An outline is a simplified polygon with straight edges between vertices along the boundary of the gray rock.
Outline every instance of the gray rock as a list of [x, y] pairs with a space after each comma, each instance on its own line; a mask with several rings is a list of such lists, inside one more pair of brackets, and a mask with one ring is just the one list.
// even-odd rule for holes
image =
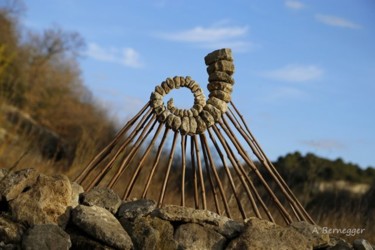
[[72, 244], [72, 249], [81, 249], [100, 250], [111, 250], [115, 248], [113, 248], [105, 245], [100, 242], [94, 240], [88, 236], [87, 235], [83, 235], [81, 231], [77, 228], [71, 228], [71, 227], [67, 229], [67, 233], [71, 236], [70, 237]]
[[9, 172], [8, 169], [2, 168], [0, 168], [0, 183], [2, 181], [3, 177], [5, 177], [8, 173]]
[[232, 238], [238, 235], [243, 229], [243, 224], [239, 222], [234, 221], [228, 218], [207, 210], [197, 210], [192, 208], [186, 207], [182, 207], [173, 205], [169, 205], [162, 208], [155, 209], [151, 214], [162, 219], [172, 221], [178, 222], [193, 223], [197, 223], [203, 226], [210, 227], [219, 233], [223, 235], [228, 238]]
[[330, 244], [330, 239], [329, 234], [323, 233], [322, 228], [316, 225], [312, 225], [304, 221], [299, 221], [301, 222], [294, 222], [289, 226], [294, 229], [300, 233], [307, 239], [309, 243], [314, 249], [319, 248], [328, 247]]
[[128, 234], [123, 228], [117, 219], [107, 210], [101, 207], [95, 206], [95, 205], [90, 207], [82, 205], [80, 205], [73, 209], [72, 214], [72, 222], [86, 233], [91, 236], [101, 241], [110, 246], [121, 249], [132, 249], [133, 245], [131, 240]]
[[91, 206], [95, 205], [106, 209], [112, 213], [115, 214], [120, 206], [122, 202], [122, 201], [116, 193], [112, 190], [108, 188], [98, 187], [94, 187], [94, 188], [87, 192], [80, 195], [81, 204]]
[[225, 102], [224, 101], [212, 96], [208, 99], [207, 103], [212, 105], [218, 109], [223, 113], [225, 113], [227, 110], [227, 103]]
[[33, 169], [24, 169], [15, 172], [11, 172], [6, 175], [1, 179], [0, 184], [0, 200], [3, 199], [7, 201], [13, 200], [27, 188], [31, 186], [35, 183], [38, 176], [38, 173]]
[[373, 248], [369, 242], [364, 239], [356, 239], [355, 241], [354, 239], [353, 245], [354, 249], [357, 250], [373, 250]]
[[207, 86], [208, 90], [211, 92], [216, 90], [220, 90], [225, 92], [228, 93], [232, 93], [233, 89], [233, 85], [229, 83], [216, 81], [214, 82], [210, 82]]
[[213, 90], [215, 91], [211, 91], [211, 94], [210, 92], [209, 97], [215, 97], [223, 101], [228, 103], [229, 102], [231, 101], [231, 94], [227, 92], [220, 90]]
[[125, 218], [120, 219], [123, 226], [127, 231], [131, 237], [134, 244], [135, 249], [154, 250], [162, 249], [165, 250], [172, 250], [177, 249], [177, 243], [173, 237], [174, 232], [173, 227], [170, 222], [154, 217], [146, 216], [148, 217], [137, 217], [134, 222], [123, 219]]
[[190, 128], [190, 121], [189, 117], [184, 117], [183, 116], [182, 121], [180, 129], [181, 134], [186, 135], [188, 132], [189, 134]]
[[71, 203], [72, 188], [69, 180], [65, 175], [47, 176], [41, 174], [37, 179], [36, 183], [27, 191], [21, 194], [15, 199], [9, 202], [11, 213], [19, 221], [25, 222], [30, 225], [41, 224], [57, 224], [63, 227], [66, 225], [69, 219], [69, 207]]
[[199, 134], [203, 133], [205, 130], [206, 132], [207, 126], [204, 120], [199, 116], [195, 118], [197, 125], [196, 129], [196, 133]]
[[177, 228], [174, 237], [179, 244], [179, 248], [186, 249], [194, 250], [209, 249], [224, 249], [225, 244], [227, 239], [212, 229], [204, 227], [198, 224], [192, 223], [186, 223], [188, 224], [183, 224]]
[[249, 250], [253, 249], [266, 250], [272, 249], [283, 250], [289, 250], [312, 249], [307, 240], [303, 235], [299, 233], [295, 230], [289, 227], [284, 228], [268, 221], [255, 218], [250, 218], [246, 225], [245, 231], [237, 238], [231, 241], [226, 249], [229, 250]]
[[208, 79], [210, 83], [217, 82], [224, 82], [228, 83], [232, 85], [234, 84], [234, 80], [232, 76], [224, 72], [217, 71], [210, 73]]
[[234, 65], [232, 61], [220, 60], [208, 66], [207, 69], [208, 74], [210, 74], [216, 71], [219, 71], [224, 72], [230, 75], [232, 75], [233, 74], [235, 69], [234, 70]]
[[339, 239], [331, 238], [331, 245], [333, 245], [325, 249], [327, 249], [328, 250], [351, 250], [353, 249], [351, 245], [352, 244], [350, 244], [344, 240], [343, 239]]
[[216, 50], [212, 52], [205, 56], [204, 60], [206, 65], [209, 65], [219, 60], [224, 60], [233, 61], [231, 49], [227, 48], [223, 48], [223, 49]]
[[222, 116], [222, 115], [221, 111], [212, 105], [211, 104], [207, 104], [204, 108], [204, 110], [205, 110], [210, 113], [212, 117], [213, 117], [215, 122], [220, 120]]
[[21, 241], [22, 235], [25, 229], [22, 225], [12, 221], [11, 220], [4, 217], [0, 216], [0, 241], [2, 241], [5, 243], [16, 243]]
[[22, 248], [26, 250], [43, 250], [58, 249], [60, 250], [69, 249], [71, 246], [70, 236], [59, 227], [57, 225], [49, 224], [43, 225], [36, 225], [28, 230], [25, 234], [22, 241]]
[[197, 130], [197, 125], [196, 118], [194, 117], [190, 117], [189, 120], [189, 134], [195, 134]]
[[71, 200], [70, 204], [69, 205], [73, 208], [79, 205], [79, 197], [81, 193], [84, 193], [84, 190], [82, 186], [75, 182], [71, 182], [72, 191]]
[[0, 249], [3, 250], [20, 250], [21, 248], [21, 246], [14, 244], [7, 244], [1, 241], [0, 242]]
[[120, 218], [123, 218], [132, 220], [136, 218], [141, 216], [145, 216], [152, 212], [155, 209], [156, 205], [155, 201], [152, 200], [140, 199], [139, 200], [133, 201], [124, 202], [120, 207], [118, 210], [117, 216]]

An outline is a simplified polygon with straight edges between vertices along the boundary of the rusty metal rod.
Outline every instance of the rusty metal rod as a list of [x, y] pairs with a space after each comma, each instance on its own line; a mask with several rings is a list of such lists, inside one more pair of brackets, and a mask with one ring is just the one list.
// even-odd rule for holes
[[128, 184], [125, 195], [125, 199], [129, 199], [128, 198], [133, 188], [135, 182], [143, 166], [143, 164], [148, 155], [153, 147], [157, 138], [161, 131], [162, 126], [163, 124], [161, 123], [160, 122], [156, 132], [153, 137], [151, 141], [144, 154], [140, 160], [137, 164], [137, 167], [129, 183]]
[[139, 118], [143, 113], [149, 106], [149, 102], [147, 102], [147, 103], [132, 119], [128, 121], [124, 127], [120, 130], [112, 141], [93, 158], [80, 174], [76, 177], [74, 181], [81, 184], [84, 179], [90, 174], [93, 169], [93, 167], [104, 159], [111, 151], [116, 145], [116, 144], [121, 137], [128, 131]]
[[181, 135], [181, 147], [182, 163], [182, 167], [181, 184], [181, 206], [185, 207], [185, 187], [186, 169], [186, 135]]
[[172, 166], [175, 149], [177, 138], [179, 134], [177, 130], [174, 134], [174, 135], [171, 152], [170, 153], [168, 164], [164, 179], [162, 188], [161, 192], [157, 206], [160, 207], [163, 205], [163, 202], [167, 185], [169, 178], [171, 166]]
[[191, 136], [191, 142], [190, 140], [191, 150], [191, 159], [193, 175], [194, 193], [195, 208], [198, 209], [199, 209], [199, 200], [198, 189], [197, 174], [195, 158], [195, 154], [193, 136]]
[[[302, 205], [286, 183], [285, 181], [278, 172], [272, 163], [268, 158], [253, 135], [247, 125], [243, 117], [238, 110], [232, 101], [231, 104], [244, 125], [246, 130], [248, 134], [248, 138], [253, 142], [256, 148], [257, 148], [260, 155], [260, 160], [262, 160], [263, 164], [266, 165], [268, 164], [269, 167], [277, 177], [280, 181], [291, 197], [293, 198], [302, 214], [301, 216], [311, 223], [314, 224], [316, 223], [314, 221]], [[243, 128], [242, 129], [244, 132]]]
[[203, 210], [206, 210], [207, 208], [206, 193], [205, 189], [205, 185], [203, 176], [202, 163], [201, 165], [200, 151], [197, 138], [196, 137], [194, 134], [193, 139], [195, 146], [195, 151], [197, 159], [198, 170], [200, 183], [201, 188], [201, 192], [203, 205]]
[[234, 183], [233, 178], [230, 172], [230, 170], [226, 163], [224, 155], [221, 150], [212, 133], [210, 127], [208, 130], [210, 138], [214, 145], [217, 152], [218, 153], [224, 167], [226, 173], [228, 177], [232, 191], [236, 200], [238, 208], [244, 220], [245, 218], [246, 220], [246, 214], [239, 198], [237, 194], [237, 191]]
[[219, 206], [217, 191], [215, 186], [210, 172], [210, 168], [212, 168], [210, 165], [209, 161], [208, 163], [208, 158], [205, 145], [202, 136], [202, 134], [200, 134], [200, 141], [202, 146], [203, 158], [205, 163], [205, 167], [207, 175], [213, 196], [216, 210], [217, 214], [221, 214], [221, 210]]
[[210, 149], [208, 145], [208, 142], [205, 135], [203, 134], [202, 133], [201, 137], [203, 141], [202, 145], [203, 144], [207, 153], [211, 169], [212, 169], [214, 176], [218, 185], [219, 189], [222, 199], [226, 213], [229, 218], [233, 218], [232, 217], [227, 200], [223, 186], [219, 176], [217, 172], [215, 164]]
[[[221, 120], [219, 123], [227, 135], [230, 139], [237, 150], [239, 154], [251, 168], [254, 172], [265, 188], [268, 192], [271, 197], [278, 208], [286, 223], [289, 224], [293, 221], [290, 215], [277, 197], [268, 184], [262, 175], [254, 164], [248, 157], [245, 151], [241, 146], [236, 137], [232, 136], [232, 135], [225, 126]], [[224, 121], [224, 116], [222, 120]]]
[[161, 155], [163, 147], [164, 147], [165, 141], [170, 130], [168, 127], [165, 127], [165, 130], [162, 139], [158, 148], [156, 157], [155, 159], [151, 170], [146, 183], [142, 196], [143, 199], [145, 199], [150, 185], [152, 179], [154, 175], [156, 169], [160, 160]]

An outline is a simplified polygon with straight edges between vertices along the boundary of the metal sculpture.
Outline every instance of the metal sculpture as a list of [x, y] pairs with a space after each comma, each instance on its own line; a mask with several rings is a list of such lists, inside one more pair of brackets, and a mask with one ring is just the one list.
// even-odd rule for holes
[[[254, 216], [275, 222], [279, 214], [287, 225], [295, 220], [315, 223], [298, 200], [260, 147], [231, 98], [234, 82], [233, 76], [234, 67], [231, 49], [219, 49], [204, 57], [209, 77], [207, 87], [210, 93], [207, 101], [199, 84], [189, 77], [180, 77], [168, 78], [155, 88], [151, 95], [150, 100], [119, 132], [112, 142], [97, 155], [78, 176], [76, 181], [85, 186], [87, 190], [99, 185], [113, 188], [117, 185], [125, 185], [122, 196], [123, 200], [130, 199], [136, 185], [143, 190], [136, 198], [146, 198], [156, 174], [162, 167], [161, 157], [170, 132], [173, 131], [173, 137], [161, 186], [158, 195], [158, 206], [163, 206], [166, 195], [177, 192], [175, 190], [167, 190], [172, 167], [176, 153], [177, 141], [180, 141], [179, 158], [180, 174], [180, 206], [187, 206], [187, 195], [186, 186], [188, 181], [193, 185], [193, 203], [196, 208], [205, 209], [214, 203], [214, 210], [221, 215], [222, 210], [230, 219], [239, 215], [244, 219]], [[180, 109], [174, 106], [173, 98], [165, 104], [163, 99], [172, 89], [189, 88], [194, 96], [194, 105], [189, 109]], [[137, 182], [143, 169], [147, 176], [144, 182]], [[252, 160], [246, 149], [250, 149], [258, 161]], [[158, 144], [157, 151], [150, 154], [156, 144]], [[188, 172], [191, 178], [186, 180]], [[145, 163], [150, 160], [152, 164]], [[164, 127], [164, 133], [160, 135]]]

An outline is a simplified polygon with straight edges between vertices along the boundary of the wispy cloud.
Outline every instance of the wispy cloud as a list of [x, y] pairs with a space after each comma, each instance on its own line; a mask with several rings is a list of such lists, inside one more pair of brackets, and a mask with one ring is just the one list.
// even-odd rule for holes
[[314, 80], [322, 76], [323, 72], [323, 70], [319, 67], [315, 65], [295, 65], [291, 64], [278, 69], [265, 71], [261, 72], [261, 75], [268, 78], [282, 81], [295, 82], [302, 82]]
[[85, 54], [90, 57], [96, 60], [106, 62], [119, 64], [123, 65], [127, 67], [135, 68], [139, 68], [143, 66], [140, 60], [140, 55], [135, 49], [127, 47], [123, 48], [117, 48], [113, 47], [105, 48], [107, 47], [102, 47], [95, 43], [90, 43], [87, 50]]
[[316, 14], [315, 17], [316, 20], [327, 25], [345, 28], [354, 29], [360, 29], [361, 27], [361, 26], [349, 20], [345, 19], [335, 16], [330, 15]]
[[305, 140], [301, 141], [301, 144], [311, 147], [317, 150], [338, 150], [345, 149], [347, 146], [342, 142], [336, 139], [320, 139], [318, 140]]
[[305, 92], [297, 88], [288, 86], [284, 86], [282, 87], [274, 88], [269, 91], [266, 95], [261, 98], [264, 100], [270, 102], [282, 100], [297, 100], [306, 99], [306, 95], [307, 96]]
[[298, 10], [305, 8], [305, 5], [299, 1], [297, 0], [288, 0], [284, 1], [284, 3], [286, 7], [291, 9]]
[[234, 49], [242, 51], [246, 50], [250, 47], [251, 43], [244, 38], [248, 33], [248, 26], [238, 26], [230, 25], [226, 22], [221, 22], [217, 24], [209, 27], [197, 26], [193, 28], [185, 30], [173, 32], [163, 33], [159, 33], [159, 37], [167, 40], [181, 42], [198, 44], [201, 47], [213, 48], [224, 47], [230, 47]]

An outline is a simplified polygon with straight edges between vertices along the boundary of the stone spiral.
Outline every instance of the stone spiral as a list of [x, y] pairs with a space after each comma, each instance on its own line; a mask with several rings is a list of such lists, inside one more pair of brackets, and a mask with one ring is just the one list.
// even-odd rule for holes
[[[154, 112], [158, 116], [158, 121], [164, 123], [174, 131], [178, 131], [182, 134], [190, 134], [188, 135], [200, 134], [220, 120], [222, 116], [227, 110], [227, 105], [231, 100], [231, 95], [234, 83], [232, 76], [234, 72], [234, 67], [231, 49], [221, 49], [212, 52], [205, 57], [205, 64], [207, 65], [208, 83], [207, 87], [209, 91], [209, 95], [207, 100], [199, 84], [189, 77], [176, 76], [172, 78], [168, 78], [159, 85], [155, 87], [155, 91], [151, 93], [150, 102]], [[194, 105], [189, 109], [180, 109], [175, 107], [172, 99], [169, 100], [166, 106], [163, 100], [164, 96], [168, 94], [171, 90], [180, 88], [183, 87], [190, 89], [194, 96]]]

